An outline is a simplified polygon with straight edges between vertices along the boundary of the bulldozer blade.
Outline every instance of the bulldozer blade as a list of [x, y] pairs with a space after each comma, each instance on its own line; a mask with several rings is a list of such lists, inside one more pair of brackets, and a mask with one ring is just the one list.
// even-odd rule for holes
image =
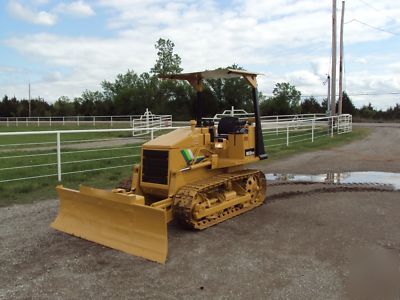
[[60, 198], [60, 206], [58, 215], [55, 220], [51, 225], [54, 229], [94, 242], [137, 256], [161, 263], [165, 263], [168, 249], [166, 212], [161, 209], [135, 203], [134, 197], [116, 194], [110, 191], [97, 189], [81, 186], [79, 191], [65, 188], [61, 185], [56, 188]]

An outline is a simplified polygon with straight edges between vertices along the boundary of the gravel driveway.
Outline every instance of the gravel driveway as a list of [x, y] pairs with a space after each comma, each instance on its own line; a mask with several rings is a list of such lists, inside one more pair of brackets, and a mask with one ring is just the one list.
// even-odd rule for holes
[[[271, 185], [268, 189], [269, 201], [264, 206], [201, 232], [184, 231], [172, 223], [169, 227], [169, 253], [166, 265], [161, 265], [64, 234], [49, 228], [49, 224], [56, 216], [58, 200], [50, 200], [27, 205], [17, 205], [0, 209], [0, 299], [113, 299], [130, 298], [169, 299], [184, 298], [205, 299], [209, 298], [228, 299], [237, 298], [252, 299], [395, 299], [400, 283], [399, 265], [400, 257], [400, 194], [385, 187], [351, 186], [340, 187], [320, 184]], [[266, 172], [315, 173], [350, 171], [381, 171], [400, 172], [400, 126], [395, 125], [374, 126], [372, 134], [363, 140], [332, 149], [306, 153], [270, 163], [266, 160], [257, 166]]]

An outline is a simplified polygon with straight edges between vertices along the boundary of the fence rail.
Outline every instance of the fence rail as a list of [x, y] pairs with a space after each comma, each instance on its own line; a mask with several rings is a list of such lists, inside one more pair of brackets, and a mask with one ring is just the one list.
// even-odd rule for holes
[[[276, 123], [284, 121], [293, 121], [306, 119], [310, 119], [320, 117], [325, 117], [328, 115], [321, 113], [316, 113], [312, 114], [301, 114], [281, 115], [265, 116], [261, 116], [261, 122], [274, 122]], [[220, 119], [227, 116], [235, 116], [241, 119], [246, 119], [254, 116], [254, 113], [249, 113], [242, 109], [235, 109], [233, 105], [230, 110], [226, 110], [220, 114], [216, 114], [211, 118], [204, 118], [202, 119], [212, 120], [217, 124]]]
[[267, 147], [289, 146], [290, 144], [308, 141], [314, 142], [314, 140], [325, 136], [330, 136], [332, 137], [336, 134], [340, 134], [347, 133], [352, 131], [352, 116], [347, 114], [346, 115], [342, 115], [330, 117], [320, 117], [307, 119], [298, 119], [294, 120], [268, 123], [264, 122], [262, 124], [264, 141], [268, 142]]
[[[83, 173], [112, 169], [132, 167], [132, 158], [140, 157], [141, 144], [147, 140], [152, 139], [162, 131], [182, 128], [182, 126], [175, 126], [163, 127], [159, 120], [144, 119], [141, 128], [137, 122], [135, 128], [90, 129], [82, 130], [61, 130], [6, 132], [0, 132], [0, 184], [16, 181], [29, 180], [40, 178], [53, 177], [60, 181], [64, 175]], [[352, 115], [341, 115], [332, 117], [300, 118], [280, 118], [280, 121], [262, 122], [263, 136], [267, 148], [283, 147], [302, 142], [313, 142], [321, 137], [347, 133], [352, 131]], [[23, 142], [16, 137], [23, 137]], [[146, 127], [147, 123], [153, 126]], [[102, 134], [108, 136], [96, 136]]]
[[132, 115], [92, 116], [59, 116], [37, 117], [0, 117], [0, 126], [12, 127], [31, 126], [38, 126], [36, 127], [45, 126], [77, 126], [91, 126], [106, 125], [111, 127], [124, 125], [131, 127], [151, 127], [148, 122], [164, 124], [164, 127], [172, 126], [172, 115], [155, 115], [147, 110], [143, 115]]

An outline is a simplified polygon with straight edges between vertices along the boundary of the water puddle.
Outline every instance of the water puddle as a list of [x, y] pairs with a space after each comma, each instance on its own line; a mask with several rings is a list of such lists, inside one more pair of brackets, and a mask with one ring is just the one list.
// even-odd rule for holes
[[391, 185], [396, 190], [400, 190], [400, 173], [381, 172], [371, 171], [365, 172], [353, 172], [331, 173], [313, 175], [297, 174], [279, 174], [273, 173], [265, 174], [267, 179], [272, 181], [279, 182], [313, 182], [318, 183], [341, 184], [374, 184]]

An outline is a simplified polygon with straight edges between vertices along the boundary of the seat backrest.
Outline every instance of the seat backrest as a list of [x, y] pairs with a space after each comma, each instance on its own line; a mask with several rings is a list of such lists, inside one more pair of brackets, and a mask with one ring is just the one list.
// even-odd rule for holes
[[240, 127], [239, 120], [237, 117], [229, 116], [221, 118], [221, 119], [218, 124], [218, 134], [227, 134], [236, 133]]

